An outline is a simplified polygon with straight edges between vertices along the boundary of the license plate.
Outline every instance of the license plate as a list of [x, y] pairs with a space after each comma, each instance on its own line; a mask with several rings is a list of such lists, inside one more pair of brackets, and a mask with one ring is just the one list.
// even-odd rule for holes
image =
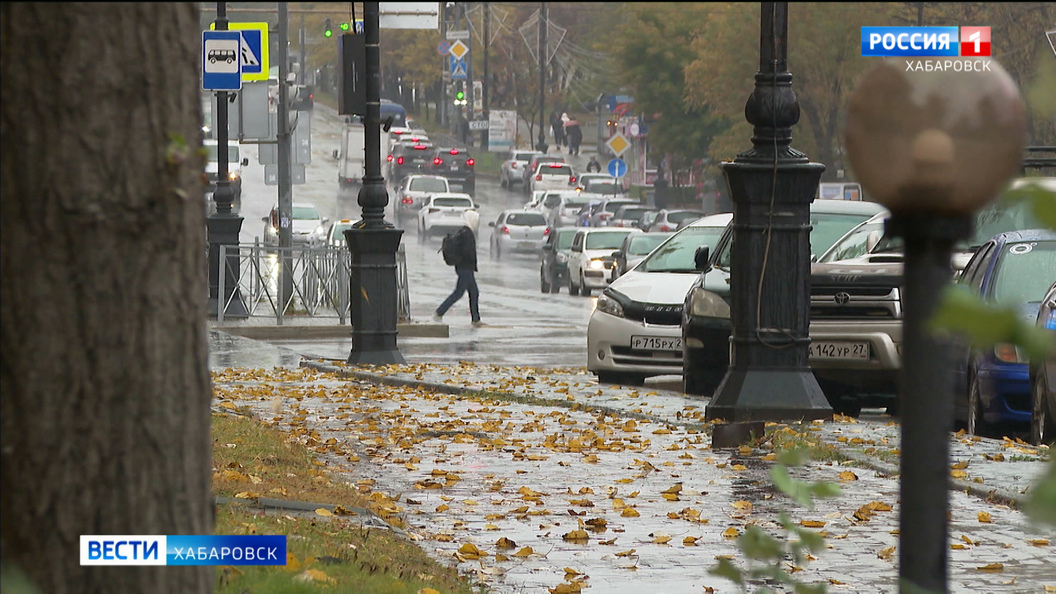
[[535, 243], [531, 241], [523, 241], [519, 242], [519, 247], [524, 248], [530, 248], [534, 247]]
[[816, 342], [812, 342], [809, 349], [809, 357], [813, 359], [840, 360], [862, 360], [866, 361], [870, 359], [870, 344], [867, 342], [845, 342], [820, 341]]
[[631, 348], [635, 350], [677, 351], [682, 351], [682, 339], [670, 337], [631, 336]]
[[459, 167], [456, 165], [452, 165], [450, 169], [452, 170], [450, 171], [458, 171]]

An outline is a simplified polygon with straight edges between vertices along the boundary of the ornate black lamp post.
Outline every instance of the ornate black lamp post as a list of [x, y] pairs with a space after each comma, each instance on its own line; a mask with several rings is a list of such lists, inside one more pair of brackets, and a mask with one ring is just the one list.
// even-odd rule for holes
[[380, 140], [380, 91], [381, 81], [379, 43], [379, 2], [364, 2], [364, 32], [366, 44], [366, 62], [364, 76], [367, 107], [364, 119], [365, 147], [365, 176], [357, 199], [364, 215], [355, 227], [344, 232], [351, 252], [351, 316], [353, 345], [347, 363], [376, 365], [402, 363], [404, 359], [397, 348], [397, 306], [396, 255], [403, 231], [384, 220], [384, 210], [389, 201], [381, 171]]
[[[209, 292], [208, 308], [210, 317], [216, 318], [221, 310], [230, 302], [223, 314], [227, 318], [246, 318], [248, 314], [237, 287], [239, 274], [239, 256], [237, 248], [243, 217], [233, 212], [234, 193], [229, 176], [228, 147], [228, 91], [218, 91], [215, 97], [217, 108], [215, 127], [218, 153], [216, 186], [213, 193], [217, 211], [207, 218], [206, 224], [208, 248]], [[216, 31], [228, 30], [229, 21], [227, 17], [225, 2], [217, 2]], [[220, 262], [220, 245], [228, 246], [226, 264]], [[224, 274], [224, 295], [219, 295], [219, 274]]]
[[754, 126], [753, 147], [722, 167], [734, 202], [731, 290], [732, 348], [730, 366], [705, 414], [707, 418], [737, 422], [823, 418], [833, 413], [808, 364], [809, 286], [809, 206], [813, 199], [825, 165], [809, 162], [806, 155], [790, 147], [792, 126], [798, 122], [800, 112], [787, 67], [787, 2], [762, 2], [761, 7], [760, 69], [755, 78], [755, 89], [745, 107], [746, 119]]
[[905, 592], [947, 592], [949, 432], [953, 416], [951, 354], [945, 342], [926, 327], [952, 274], [950, 262], [954, 242], [972, 233], [972, 213], [994, 198], [1003, 184], [1019, 170], [1025, 136], [1025, 109], [1015, 83], [996, 62], [990, 62], [990, 71], [905, 72], [903, 63], [884, 63], [863, 78], [851, 100], [846, 138], [849, 161], [864, 190], [892, 211], [888, 231], [905, 239], [903, 306], [903, 360], [899, 408], [902, 414], [900, 505], [900, 591]]

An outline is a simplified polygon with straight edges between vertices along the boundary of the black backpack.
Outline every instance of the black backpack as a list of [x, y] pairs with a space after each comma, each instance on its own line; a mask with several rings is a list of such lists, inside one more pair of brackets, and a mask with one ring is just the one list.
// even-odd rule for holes
[[441, 251], [445, 263], [452, 266], [456, 265], [458, 258], [457, 252], [458, 248], [458, 243], [455, 236], [455, 233], [448, 233], [443, 238], [440, 253]]

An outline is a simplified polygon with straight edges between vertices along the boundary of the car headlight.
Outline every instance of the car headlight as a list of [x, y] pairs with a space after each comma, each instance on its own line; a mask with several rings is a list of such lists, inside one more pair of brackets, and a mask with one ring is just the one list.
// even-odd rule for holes
[[1029, 358], [1015, 345], [1008, 343], [998, 343], [994, 348], [994, 355], [999, 361], [1007, 363], [1029, 363]]
[[604, 260], [599, 259], [591, 260], [588, 266], [591, 269], [602, 269], [606, 267]]
[[239, 173], [234, 171], [233, 171], [229, 173], [229, 178], [232, 182], [233, 181], [237, 180], [239, 177]]
[[689, 309], [690, 315], [694, 317], [730, 318], [730, 306], [717, 294], [699, 287], [693, 289], [690, 294]]
[[559, 263], [563, 263], [561, 264], [567, 263], [568, 259], [567, 255], [563, 253], [558, 253], [556, 256], [556, 261]]
[[622, 305], [612, 298], [602, 294], [598, 299], [597, 304], [597, 309], [603, 312], [616, 317], [624, 317], [624, 311]]
[[320, 237], [324, 237], [326, 234], [326, 229], [322, 226], [320, 226], [315, 229], [314, 234]]
[[268, 234], [271, 235], [277, 235], [278, 232], [275, 226], [269, 226], [267, 229]]

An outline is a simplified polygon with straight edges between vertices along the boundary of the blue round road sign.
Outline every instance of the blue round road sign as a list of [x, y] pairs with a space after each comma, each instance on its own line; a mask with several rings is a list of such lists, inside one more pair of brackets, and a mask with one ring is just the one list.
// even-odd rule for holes
[[443, 40], [438, 43], [437, 49], [438, 53], [442, 55], [447, 55], [451, 47], [452, 43], [451, 41]]
[[610, 175], [617, 178], [623, 177], [627, 172], [627, 164], [621, 158], [616, 158], [609, 161], [607, 169]]

